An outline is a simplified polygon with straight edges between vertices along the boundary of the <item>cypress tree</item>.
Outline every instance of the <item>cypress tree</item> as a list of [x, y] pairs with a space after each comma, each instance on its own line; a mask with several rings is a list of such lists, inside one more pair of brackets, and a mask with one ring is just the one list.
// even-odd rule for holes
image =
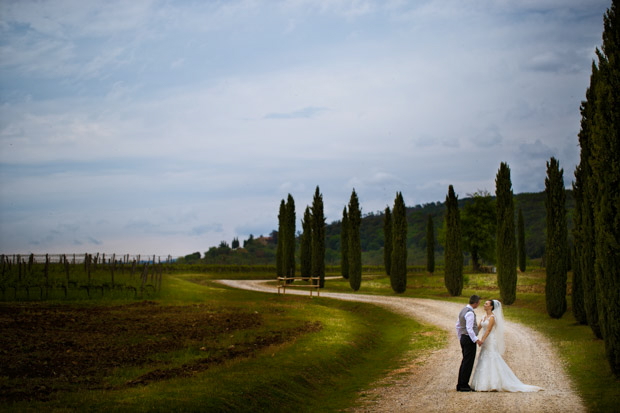
[[287, 277], [294, 277], [296, 268], [295, 255], [296, 243], [296, 239], [295, 235], [296, 231], [296, 218], [294, 198], [289, 193], [286, 205], [286, 232], [285, 247], [286, 257], [284, 261], [286, 265], [284, 269]]
[[514, 204], [512, 187], [510, 175], [510, 168], [506, 163], [502, 162], [498, 171], [496, 179], [497, 234], [496, 238], [497, 246], [497, 276], [500, 293], [500, 299], [506, 305], [512, 305], [516, 299], [517, 273], [517, 260], [514, 215]]
[[429, 214], [428, 217], [426, 237], [427, 247], [426, 245], [427, 253], [427, 265], [426, 265], [428, 273], [434, 273], [435, 267], [435, 243], [434, 230], [433, 219], [431, 214]]
[[392, 234], [392, 215], [389, 206], [385, 208], [384, 223], [384, 260], [384, 264], [386, 275], [390, 276], [391, 272], [392, 249], [392, 241], [393, 243]]
[[317, 186], [313, 200], [312, 207], [312, 275], [315, 277], [319, 277], [319, 282], [320, 288], [324, 288], [325, 280], [325, 223], [323, 199], [318, 186]]
[[300, 244], [300, 269], [301, 275], [305, 280], [312, 276], [311, 270], [312, 246], [312, 218], [309, 207], [307, 205], [302, 221], [302, 232]]
[[360, 237], [361, 213], [359, 202], [356, 192], [353, 189], [348, 207], [349, 213], [348, 220], [349, 220], [348, 243], [348, 248], [349, 282], [351, 287], [354, 291], [358, 291], [361, 285], [361, 276], [362, 272], [361, 261], [361, 241]]
[[583, 285], [582, 281], [583, 279], [581, 272], [581, 268], [578, 262], [578, 258], [576, 252], [576, 247], [573, 245], [572, 261], [573, 260], [572, 266], [573, 270], [571, 300], [573, 314], [578, 323], [583, 324], [587, 324], [587, 316], [585, 311]]
[[526, 255], [525, 238], [524, 221], [522, 211], [519, 207], [518, 214], [517, 230], [518, 246], [518, 260], [519, 268], [521, 272], [526, 272]]
[[349, 221], [346, 207], [344, 207], [343, 212], [340, 243], [341, 245], [341, 274], [343, 278], [348, 279], [349, 277]]
[[445, 262], [445, 271], [444, 280], [446, 288], [450, 295], [455, 296], [460, 296], [463, 288], [463, 255], [461, 242], [460, 213], [458, 207], [458, 199], [455, 193], [452, 185], [450, 184], [448, 194], [446, 197], [446, 210], [445, 221], [446, 229]]
[[602, 333], [600, 328], [598, 310], [598, 301], [596, 295], [596, 279], [594, 266], [595, 256], [594, 239], [595, 241], [593, 202], [596, 192], [596, 183], [592, 179], [592, 169], [590, 165], [590, 160], [592, 156], [592, 130], [595, 110], [598, 67], [593, 63], [589, 87], [586, 92], [586, 100], [581, 103], [580, 111], [582, 116], [580, 131], [578, 135], [580, 148], [580, 163], [575, 171], [574, 195], [575, 199], [574, 222], [575, 262], [581, 275], [583, 294], [583, 301], [587, 322], [597, 338], [602, 338]]
[[285, 238], [286, 226], [286, 205], [284, 200], [281, 200], [279, 212], [278, 217], [278, 234], [276, 254], [276, 272], [278, 277], [283, 277], [285, 274], [284, 264], [285, 250], [284, 242]]
[[599, 321], [608, 360], [612, 371], [616, 376], [620, 376], [620, 185], [620, 13], [620, 0], [614, 0], [604, 16], [603, 44], [601, 50], [596, 50], [599, 62], [596, 89], [596, 101], [592, 131], [592, 152], [590, 162], [592, 169], [592, 182], [597, 183], [592, 201], [594, 214], [596, 288], [598, 303]]
[[559, 163], [553, 156], [547, 164], [547, 176], [545, 184], [546, 225], [547, 223], [545, 252], [546, 260], [546, 288], [545, 286], [547, 312], [553, 318], [560, 319], [567, 309], [566, 295], [567, 273], [567, 232], [565, 200], [566, 199], [563, 176], [563, 170], [559, 168]]
[[405, 204], [402, 195], [402, 193], [398, 192], [395, 199], [392, 215], [393, 228], [392, 231], [392, 246], [390, 278], [393, 291], [400, 294], [406, 290], [407, 278], [407, 229], [408, 229]]

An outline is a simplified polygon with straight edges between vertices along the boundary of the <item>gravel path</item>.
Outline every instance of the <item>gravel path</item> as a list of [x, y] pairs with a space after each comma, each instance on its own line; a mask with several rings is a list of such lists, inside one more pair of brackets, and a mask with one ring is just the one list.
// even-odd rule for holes
[[[492, 412], [585, 412], [586, 408], [578, 395], [573, 390], [573, 386], [563, 369], [562, 363], [551, 344], [543, 335], [523, 325], [507, 321], [505, 331], [506, 345], [505, 360], [522, 382], [542, 387], [544, 391], [533, 393], [480, 392], [462, 393], [455, 391], [458, 369], [461, 359], [461, 350], [456, 338], [455, 325], [458, 312], [466, 303], [461, 304], [434, 300], [398, 297], [321, 292], [323, 297], [376, 304], [424, 323], [435, 325], [450, 332], [448, 346], [430, 354], [422, 363], [418, 360], [402, 367], [395, 374], [389, 375], [361, 396], [362, 406], [348, 411], [357, 412], [465, 412], [481, 409]], [[263, 281], [222, 280], [221, 283], [233, 287], [273, 293], [277, 291], [274, 287], [265, 285]], [[308, 291], [291, 288], [286, 293], [310, 295]], [[483, 314], [478, 308], [477, 314], [480, 318]]]

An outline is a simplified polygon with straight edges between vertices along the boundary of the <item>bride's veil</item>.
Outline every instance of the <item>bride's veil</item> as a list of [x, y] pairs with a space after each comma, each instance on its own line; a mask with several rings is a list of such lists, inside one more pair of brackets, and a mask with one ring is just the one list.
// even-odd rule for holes
[[504, 353], [505, 349], [504, 332], [504, 320], [502, 306], [501, 302], [497, 300], [493, 300], [494, 308], [493, 313], [495, 317], [495, 326], [496, 332], [495, 332], [498, 349], [500, 355]]

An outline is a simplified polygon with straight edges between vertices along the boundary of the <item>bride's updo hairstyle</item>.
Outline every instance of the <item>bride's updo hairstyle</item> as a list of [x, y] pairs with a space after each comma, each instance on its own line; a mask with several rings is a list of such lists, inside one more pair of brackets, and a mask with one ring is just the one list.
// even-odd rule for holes
[[490, 302], [491, 308], [492, 306], [492, 312], [495, 308], [494, 300], [488, 300], [486, 301]]

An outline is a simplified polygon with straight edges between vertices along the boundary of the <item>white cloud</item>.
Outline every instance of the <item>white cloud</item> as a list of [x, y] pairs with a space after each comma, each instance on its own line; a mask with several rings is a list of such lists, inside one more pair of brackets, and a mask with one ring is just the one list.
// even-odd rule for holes
[[579, 127], [579, 105], [588, 84], [593, 49], [600, 40], [601, 22], [606, 3], [556, 2], [427, 1], [423, 2], [353, 0], [265, 2], [244, 0], [228, 2], [187, 3], [3, 2], [0, 6], [0, 227], [0, 250], [97, 248], [108, 251], [172, 253], [182, 255], [240, 236], [267, 234], [276, 227], [279, 201], [290, 193], [295, 197], [299, 220], [319, 184], [329, 221], [339, 219], [354, 186], [366, 211], [380, 210], [392, 204], [396, 191], [402, 191], [408, 205], [443, 200], [451, 183], [461, 196], [483, 188], [493, 192], [495, 175], [502, 160], [511, 164], [515, 191], [543, 189], [546, 159], [558, 156], [568, 176], [578, 157], [575, 138]]

